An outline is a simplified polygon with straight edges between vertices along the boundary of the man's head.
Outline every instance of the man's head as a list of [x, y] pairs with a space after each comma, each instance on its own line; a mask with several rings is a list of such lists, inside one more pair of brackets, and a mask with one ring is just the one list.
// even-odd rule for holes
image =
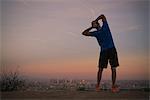
[[99, 25], [98, 21], [92, 21], [92, 23], [91, 23], [93, 28], [99, 28], [100, 27], [100, 23]]

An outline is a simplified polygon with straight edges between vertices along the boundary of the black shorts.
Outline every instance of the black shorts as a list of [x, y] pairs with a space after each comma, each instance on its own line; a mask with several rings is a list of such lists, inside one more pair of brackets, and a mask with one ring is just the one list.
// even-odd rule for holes
[[108, 62], [108, 60], [112, 68], [114, 68], [118, 66], [119, 66], [118, 58], [116, 48], [114, 47], [109, 49], [108, 49], [100, 52], [99, 63], [99, 67], [102, 68], [107, 68]]

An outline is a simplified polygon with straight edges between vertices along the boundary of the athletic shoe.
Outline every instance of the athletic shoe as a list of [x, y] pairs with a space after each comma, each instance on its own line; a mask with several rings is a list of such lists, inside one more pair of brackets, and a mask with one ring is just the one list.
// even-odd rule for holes
[[99, 85], [96, 85], [96, 92], [102, 91], [101, 90], [101, 89]]
[[111, 90], [114, 94], [115, 93], [119, 92], [119, 88], [116, 84], [115, 86], [112, 86]]

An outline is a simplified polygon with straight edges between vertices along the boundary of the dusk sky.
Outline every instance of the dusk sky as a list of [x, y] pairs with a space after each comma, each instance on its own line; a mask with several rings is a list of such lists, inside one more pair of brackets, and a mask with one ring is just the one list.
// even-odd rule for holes
[[[1, 46], [2, 67], [14, 69], [15, 67], [19, 65], [19, 70], [21, 74], [30, 77], [53, 78], [66, 78], [89, 79], [96, 79], [97, 70], [100, 48], [95, 38], [91, 37], [86, 37], [81, 35], [82, 31], [91, 26], [91, 21], [95, 20], [100, 14], [104, 14], [106, 17], [109, 24], [117, 51], [120, 65], [117, 69], [117, 78], [121, 80], [126, 79], [148, 79], [148, 70], [149, 72], [148, 63], [148, 41], [149, 35], [148, 31], [149, 25], [148, 26], [149, 16], [149, 9], [148, 0], [2, 0], [1, 3], [1, 38], [2, 48]], [[111, 70], [109, 65], [108, 67], [103, 73], [103, 79], [111, 79]]]

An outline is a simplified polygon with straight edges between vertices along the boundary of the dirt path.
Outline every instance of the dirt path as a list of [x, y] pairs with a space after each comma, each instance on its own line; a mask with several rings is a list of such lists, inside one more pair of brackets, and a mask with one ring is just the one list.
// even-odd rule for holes
[[137, 91], [121, 91], [118, 93], [112, 93], [109, 91], [103, 91], [99, 92], [91, 91], [50, 91], [42, 92], [30, 91], [26, 91], [18, 92], [20, 91], [16, 91], [14, 92], [2, 92], [1, 94], [2, 100], [7, 100], [11, 99], [10, 100], [14, 99], [17, 100], [15, 99], [22, 100], [34, 100], [32, 99], [37, 100], [111, 100], [109, 99], [118, 100], [149, 100], [149, 92]]

